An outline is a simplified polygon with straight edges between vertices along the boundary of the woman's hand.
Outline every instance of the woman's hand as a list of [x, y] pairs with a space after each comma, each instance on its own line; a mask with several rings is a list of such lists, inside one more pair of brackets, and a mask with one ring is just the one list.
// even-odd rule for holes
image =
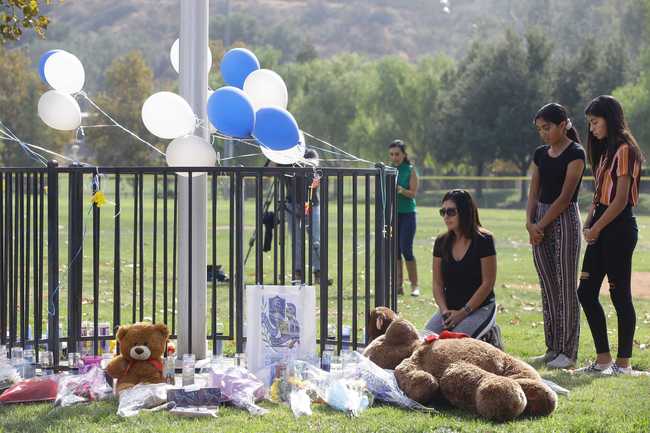
[[[468, 313], [461, 309], [462, 310], [448, 310], [445, 319], [444, 324], [447, 329], [452, 329], [458, 325], [462, 320], [467, 317]], [[444, 318], [444, 313], [443, 316]]]
[[397, 188], [397, 193], [399, 194], [403, 194], [405, 190], [404, 188], [398, 185]]
[[544, 232], [542, 228], [537, 224], [527, 223], [526, 228], [529, 233], [529, 238], [531, 245], [537, 245], [541, 243], [544, 237]]
[[587, 228], [583, 229], [583, 235], [585, 239], [585, 241], [589, 244], [595, 244], [600, 234], [600, 230], [595, 227], [591, 227], [593, 228]]

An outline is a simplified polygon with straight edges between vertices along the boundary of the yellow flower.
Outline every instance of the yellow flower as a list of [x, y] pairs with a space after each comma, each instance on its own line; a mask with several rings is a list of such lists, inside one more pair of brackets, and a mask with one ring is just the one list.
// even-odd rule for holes
[[96, 204], [97, 207], [101, 207], [108, 202], [107, 201], [105, 194], [101, 191], [96, 191], [91, 197], [91, 202], [95, 204]]

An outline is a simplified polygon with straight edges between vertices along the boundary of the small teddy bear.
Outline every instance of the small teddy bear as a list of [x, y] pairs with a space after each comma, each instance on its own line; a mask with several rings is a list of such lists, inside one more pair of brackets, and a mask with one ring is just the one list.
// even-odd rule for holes
[[162, 360], [170, 332], [165, 324], [151, 324], [142, 322], [131, 325], [124, 325], [120, 327], [116, 335], [120, 348], [120, 354], [113, 358], [108, 365], [106, 371], [112, 378], [117, 379], [116, 391], [119, 393], [140, 383], [161, 383], [165, 382], [163, 375], [163, 365]]

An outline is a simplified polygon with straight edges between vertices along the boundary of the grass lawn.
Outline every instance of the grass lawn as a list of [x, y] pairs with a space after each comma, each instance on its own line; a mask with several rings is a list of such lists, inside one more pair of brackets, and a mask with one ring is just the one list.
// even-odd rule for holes
[[[486, 422], [466, 413], [448, 408], [435, 415], [423, 414], [381, 405], [374, 406], [354, 420], [325, 407], [316, 407], [313, 417], [295, 419], [287, 407], [264, 403], [272, 412], [263, 418], [255, 418], [240, 410], [230, 408], [222, 409], [217, 420], [176, 418], [165, 413], [145, 414], [133, 419], [122, 419], [116, 415], [117, 403], [111, 402], [54, 410], [47, 404], [0, 407], [0, 431], [35, 432], [105, 432], [109, 431], [172, 432], [289, 432], [315, 431], [323, 432], [513, 432], [650, 432], [650, 377], [593, 378], [540, 369], [541, 375], [571, 390], [570, 397], [560, 397], [557, 411], [552, 416], [540, 419], [523, 419], [503, 424]], [[482, 223], [494, 233], [497, 242], [498, 270], [496, 293], [500, 313], [498, 317], [508, 352], [523, 359], [544, 352], [544, 343], [540, 292], [524, 227], [524, 210], [487, 210], [481, 212]], [[418, 262], [423, 297], [413, 298], [407, 295], [400, 299], [400, 313], [421, 328], [435, 310], [431, 294], [431, 247], [433, 237], [444, 228], [433, 206], [420, 206], [415, 251]], [[650, 326], [650, 299], [636, 298], [637, 322], [633, 367], [650, 371]], [[634, 272], [650, 273], [650, 216], [638, 217], [639, 239], [634, 259]], [[123, 247], [124, 287], [128, 294], [132, 288], [130, 271], [132, 224], [127, 200], [123, 199]], [[112, 297], [112, 239], [101, 244], [101, 296]], [[346, 300], [342, 314], [346, 322], [350, 319], [351, 241], [346, 233], [344, 273]], [[586, 321], [582, 320], [579, 364], [585, 363], [594, 356], [593, 344]], [[612, 349], [616, 350], [616, 314], [604, 290], [602, 300], [608, 319]], [[84, 265], [84, 296], [91, 296], [91, 241], [87, 238]], [[112, 210], [107, 206], [102, 216], [102, 235], [109, 239], [112, 232]], [[228, 234], [227, 215], [226, 200], [222, 200], [218, 229], [221, 237]], [[330, 242], [336, 242], [336, 208], [331, 206]], [[224, 306], [218, 311], [227, 313], [226, 286], [219, 286], [217, 297]], [[101, 301], [100, 318], [111, 319], [112, 303]], [[124, 322], [130, 320], [130, 296], [123, 295]], [[227, 241], [220, 241], [218, 247], [219, 263], [227, 257]], [[245, 214], [250, 236], [254, 222], [252, 207], [247, 207]], [[346, 208], [344, 232], [351, 233], [348, 217], [352, 210]], [[336, 289], [330, 289], [330, 308], [336, 306]], [[61, 217], [61, 242], [66, 236], [66, 218]], [[253, 277], [252, 257], [246, 269], [247, 279]], [[151, 234], [145, 236], [146, 248], [152, 249]], [[336, 251], [331, 247], [329, 261], [336, 263]], [[90, 319], [91, 305], [84, 305], [85, 318]], [[147, 287], [154, 277], [146, 266]], [[67, 251], [62, 249], [61, 263], [66, 264]], [[271, 276], [272, 266], [265, 264], [265, 275]], [[144, 310], [153, 311], [149, 296]], [[359, 262], [363, 263], [365, 251], [360, 251]], [[147, 209], [152, 203], [146, 202], [145, 215], [152, 214]], [[332, 324], [336, 313], [330, 310], [330, 319]], [[64, 289], [61, 305], [66, 306]], [[158, 273], [165, 264], [159, 262]], [[163, 304], [157, 300], [157, 311]]]

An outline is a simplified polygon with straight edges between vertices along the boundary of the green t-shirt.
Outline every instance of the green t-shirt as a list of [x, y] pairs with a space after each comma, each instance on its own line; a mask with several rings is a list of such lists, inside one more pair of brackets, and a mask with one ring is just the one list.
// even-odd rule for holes
[[[399, 166], [397, 167], [398, 173], [397, 179], [398, 185], [409, 190], [411, 173], [417, 169], [409, 163], [404, 162]], [[398, 193], [397, 195], [398, 208], [397, 206], [398, 213], [411, 213], [416, 211], [416, 202], [415, 198], [410, 198]]]

